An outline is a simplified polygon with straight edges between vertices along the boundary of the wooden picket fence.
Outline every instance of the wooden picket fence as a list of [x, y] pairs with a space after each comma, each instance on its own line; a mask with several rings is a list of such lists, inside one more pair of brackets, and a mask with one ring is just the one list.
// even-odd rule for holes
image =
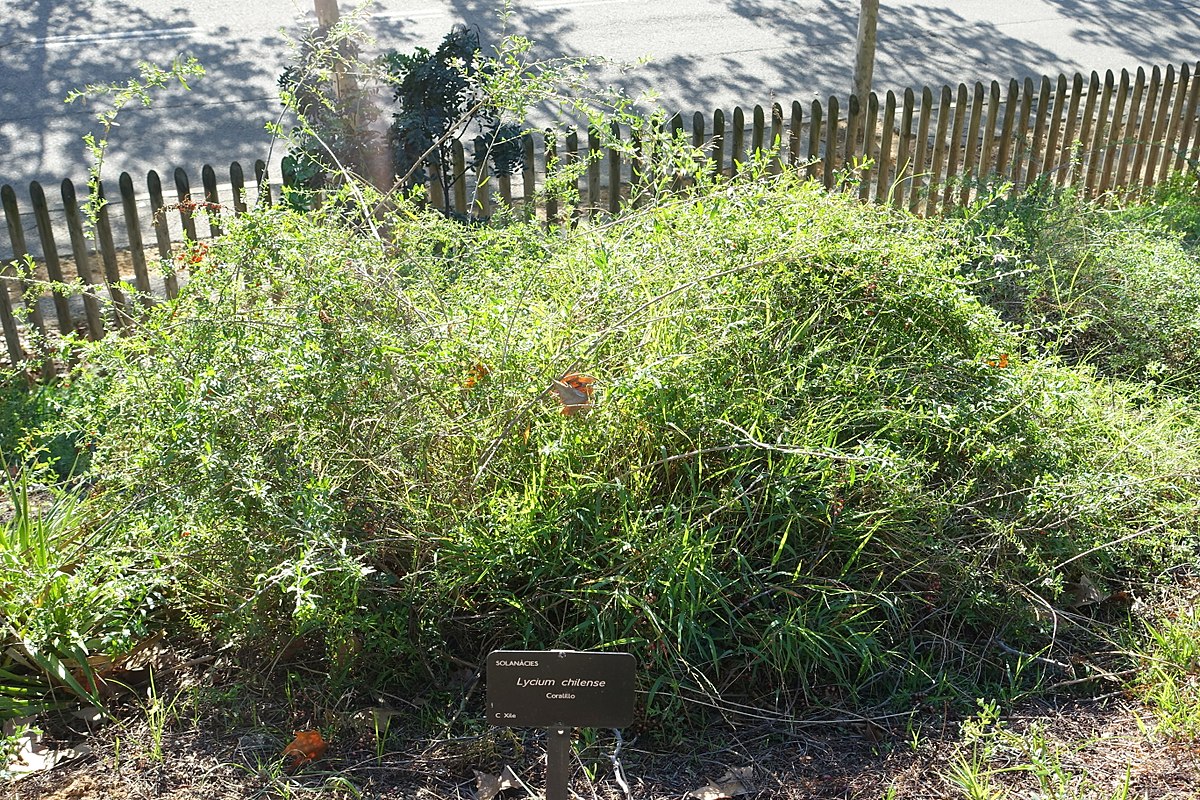
[[[705, 150], [713, 172], [735, 176], [753, 156], [765, 156], [774, 169], [793, 169], [829, 188], [856, 193], [862, 201], [888, 204], [924, 215], [944, 213], [972, 202], [983, 188], [1009, 184], [1013, 195], [1038, 181], [1074, 189], [1082, 196], [1120, 201], [1142, 193], [1200, 158], [1197, 112], [1200, 93], [1199, 64], [1108, 73], [984, 84], [870, 95], [864, 105], [857, 97], [781, 105], [693, 115], [689, 131], [680, 115], [666, 122], [669, 130]], [[12, 186], [0, 187], [11, 255], [36, 270], [6, 269], [7, 291], [0, 291], [0, 322], [10, 363], [20, 363], [37, 349], [28, 339], [31, 331], [49, 337], [74, 331], [93, 339], [130, 325], [130, 303], [174, 296], [185, 273], [150, 268], [151, 263], [183, 268], [176, 255], [189, 242], [219, 235], [223, 215], [244, 213], [251, 204], [277, 202], [283, 187], [272, 184], [260, 160], [249, 186], [240, 163], [231, 164], [226, 181], [205, 165], [196, 191], [184, 169], [175, 169], [169, 197], [157, 172], [148, 173], [145, 196], [138, 193], [128, 173], [118, 179], [119, 198], [104, 205], [88, 238], [82, 201], [70, 180], [61, 184], [61, 205], [51, 203], [39, 183], [29, 185], [29, 212], [23, 211]], [[586, 158], [586, 169], [577, 180], [578, 201], [571, 204], [575, 218], [618, 213], [625, 205], [638, 203], [648, 170], [646, 154], [631, 159], [603, 146], [596, 132], [569, 131], [526, 136], [523, 171], [513, 176], [473, 176], [453, 182], [450, 206], [461, 214], [487, 217], [502, 203], [552, 224], [561, 222], [558, 200], [539, 194], [548, 162], [572, 163]], [[81, 290], [71, 295], [42, 291], [46, 285], [75, 283]], [[464, 174], [466, 159], [461, 145], [452, 154], [456, 174]], [[437, 184], [430, 186], [430, 201], [440, 206], [444, 199]], [[123, 285], [137, 288], [138, 300], [127, 298]]]

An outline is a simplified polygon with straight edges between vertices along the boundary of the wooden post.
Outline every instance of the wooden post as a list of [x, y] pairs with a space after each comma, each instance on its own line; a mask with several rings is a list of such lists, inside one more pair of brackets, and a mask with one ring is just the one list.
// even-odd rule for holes
[[97, 340], [103, 337], [105, 332], [101, 310], [93, 286], [95, 282], [92, 270], [86, 238], [84, 234], [80, 210], [75, 188], [71, 180], [67, 179], [62, 182], [62, 196], [77, 274], [85, 287], [82, 295], [86, 316], [89, 339]]
[[1139, 67], [1137, 71], [1133, 95], [1129, 105], [1122, 132], [1122, 139], [1120, 157], [1118, 161], [1116, 178], [1112, 188], [1116, 189], [1125, 187], [1129, 184], [1128, 171], [1132, 159], [1141, 148], [1139, 130], [1139, 121], [1142, 115], [1142, 104], [1147, 92], [1157, 92], [1157, 85], [1146, 86], [1147, 75], [1143, 67]]
[[1184, 62], [1180, 69], [1174, 103], [1170, 116], [1170, 121], [1164, 137], [1158, 176], [1158, 182], [1165, 181], [1169, 174], [1174, 152], [1174, 145], [1177, 140], [1179, 129], [1182, 119], [1185, 97], [1193, 77], [1188, 64]]
[[866, 120], [864, 129], [862, 154], [866, 165], [861, 172], [860, 179], [859, 200], [866, 203], [870, 198], [873, 172], [877, 167], [871, 164], [878, 161], [875, 148], [875, 135], [879, 113], [879, 98], [873, 91], [867, 98]]
[[[589, 218], [594, 218], [600, 211], [601, 183], [601, 150], [599, 132], [593, 127], [589, 126], [587, 134], [588, 147], [587, 152], [587, 212]], [[503, 177], [501, 183], [502, 195], [504, 187]]]
[[[161, 179], [155, 171], [151, 170], [147, 176], [147, 184], [150, 201], [151, 218], [160, 258], [165, 262], [166, 276], [164, 282], [168, 299], [172, 299], [178, 295], [178, 281], [171, 261], [172, 255], [171, 238]], [[265, 164], [260, 175], [260, 188], [265, 179]], [[264, 197], [260, 189], [260, 199]], [[262, 165], [261, 159], [257, 164]], [[266, 196], [269, 196], [269, 188]]]
[[[1090, 146], [1092, 138], [1092, 130], [1097, 105], [1102, 89], [1100, 77], [1096, 71], [1092, 71], [1089, 82], [1086, 100], [1079, 125], [1078, 146], [1078, 152], [1073, 158], [1070, 185], [1074, 187], [1083, 185], [1086, 193], [1086, 159], [1090, 159]], [[1072, 146], [1075, 147], [1075, 140], [1072, 140]]]
[[127, 299], [120, 287], [121, 277], [116, 258], [116, 252], [109, 214], [109, 205], [106, 200], [103, 184], [97, 182], [94, 188], [101, 203], [96, 222], [96, 235], [100, 249], [107, 291], [113, 306], [117, 323], [120, 328], [127, 329], [132, 323]]
[[[27, 247], [23, 226], [15, 192], [10, 185], [6, 184], [0, 190], [0, 194], [14, 258], [19, 260], [32, 259]], [[15, 286], [18, 300], [24, 305], [30, 322], [43, 336], [46, 332], [45, 324], [39, 306], [40, 291], [32, 292], [27, 277], [20, 277]], [[8, 292], [8, 286], [0, 286], [0, 291]]]
[[[981, 82], [976, 82], [974, 87], [970, 112], [967, 124], [964, 159], [962, 171], [962, 184], [959, 196], [959, 206], [966, 206], [970, 200], [973, 192], [978, 196], [977, 186], [987, 179], [989, 172], [981, 160], [984, 155], [990, 156], [990, 142], [994, 138], [995, 114], [990, 113], [984, 130], [983, 145], [980, 145], [979, 138], [982, 123], [984, 88]], [[993, 81], [992, 86], [993, 96], [998, 100], [999, 85]]]
[[949, 124], [953, 94], [950, 86], [943, 86], [937, 118], [937, 123], [932, 158], [925, 211], [926, 216], [937, 212], [939, 191], [946, 152], [946, 140]]
[[[1028, 150], [1029, 156], [1023, 185], [1027, 188], [1033, 186], [1041, 176], [1043, 148], [1043, 138], [1046, 134], [1051, 94], [1051, 84], [1048, 76], [1043, 76], [1038, 93], [1038, 100], [1036, 108], [1033, 134]], [[1031, 87], [1033, 83], [1029, 82], [1026, 87]]]
[[[44, 191], [40, 184], [35, 181], [30, 184], [30, 194], [43, 255], [49, 280], [59, 286], [65, 283]], [[56, 287], [53, 291], [53, 301], [60, 331], [63, 335], [73, 332], [74, 328], [67, 299], [62, 293], [60, 288]]]
[[[621, 155], [617, 149], [609, 148], [609, 184], [608, 209], [611, 214], [617, 214], [620, 209], [622, 180]], [[620, 128], [618, 123], [614, 121], [611, 125], [611, 133], [614, 140], [620, 140]]]
[[[1189, 96], [1180, 134], [1179, 144], [1175, 151], [1176, 155], [1174, 170], [1178, 171], [1183, 169], [1195, 128], [1197, 104], [1200, 99], [1200, 61], [1193, 66], [1191, 85]], [[1196, 137], [1199, 141], [1200, 137]]]
[[1103, 88], [1100, 95], [1100, 103], [1094, 125], [1094, 130], [1089, 152], [1088, 166], [1086, 171], [1084, 196], [1095, 197], [1099, 178], [1108, 151], [1104, 148], [1104, 143], [1109, 127], [1109, 111], [1114, 92], [1114, 74], [1110, 69], [1106, 73]]
[[942, 196], [943, 209], [947, 209], [951, 206], [954, 187], [962, 182], [958, 172], [959, 166], [960, 152], [964, 150], [963, 137], [966, 121], [968, 105], [968, 89], [964, 83], [960, 83], [958, 87], [954, 105], [954, 112], [950, 135], [946, 171], [946, 179]]
[[745, 162], [744, 136], [745, 132], [745, 118], [743, 109], [739, 106], [734, 108], [733, 115], [731, 166], [732, 175], [736, 176]]
[[928, 147], [929, 130], [933, 104], [933, 96], [930, 87], [926, 86], [922, 88], [921, 107], [918, 124], [917, 137], [913, 159], [912, 179], [909, 192], [909, 212], [917, 215], [924, 192], [922, 187], [927, 181], [928, 174], [925, 165]]
[[861, 99], [868, 97], [872, 87], [879, 5], [879, 0], [861, 0], [857, 39], [853, 94]]
[[150, 305], [150, 294], [152, 290], [147, 267], [136, 197], [131, 177], [126, 171], [120, 174], [118, 185], [121, 198], [131, 257], [133, 264], [137, 288], [143, 294], [142, 301], [144, 305]]
[[915, 96], [912, 89], [908, 88], [904, 92], [899, 143], [896, 165], [896, 176], [893, 182], [891, 203], [898, 208], [902, 206], [906, 192], [905, 181], [911, 182], [910, 178], [913, 173], [913, 167], [911, 163], [911, 150], [913, 134], [912, 127], [915, 103]]
[[812, 179], [816, 178], [816, 173], [820, 149], [820, 140], [822, 129], [823, 110], [819, 101], [814, 99], [811, 105], [811, 112], [806, 177]]
[[894, 131], [896, 104], [896, 97], [893, 91], [889, 90], [885, 98], [884, 115], [881, 132], [881, 142], [880, 146], [876, 180], [875, 202], [882, 205], [888, 202], [890, 185], [888, 181], [892, 160], [892, 143]]
[[834, 96], [830, 96], [828, 103], [828, 113], [826, 127], [826, 146], [824, 156], [823, 176], [825, 188], [829, 189], [833, 188], [835, 171], [837, 167], [836, 160], [836, 145], [839, 115], [838, 99]]
[[1122, 127], [1125, 116], [1125, 110], [1130, 88], [1130, 74], [1127, 69], [1122, 69], [1121, 78], [1117, 91], [1116, 104], [1109, 126], [1108, 144], [1101, 169], [1100, 180], [1097, 190], [1097, 196], [1104, 196], [1113, 185], [1114, 169], [1118, 147], [1122, 133]]
[[1065, 121], [1066, 128], [1063, 137], [1056, 177], [1056, 185], [1061, 187], [1066, 184], [1068, 173], [1072, 172], [1076, 158], [1074, 140], [1076, 130], [1080, 100], [1083, 93], [1083, 77], [1080, 73], [1076, 73], [1072, 83], [1069, 95], [1070, 99]]
[[800, 153], [802, 140], [803, 112], [802, 104], [797, 100], [792, 102], [790, 125], [789, 123], [788, 165], [794, 168], [800, 163]]

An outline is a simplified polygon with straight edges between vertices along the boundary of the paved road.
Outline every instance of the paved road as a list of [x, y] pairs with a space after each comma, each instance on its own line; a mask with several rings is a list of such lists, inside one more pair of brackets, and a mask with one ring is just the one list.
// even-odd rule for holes
[[[140, 57], [163, 64], [180, 51], [195, 55], [209, 71], [190, 91], [165, 93], [151, 110], [133, 109], [122, 116], [104, 172], [160, 170], [266, 157], [272, 146], [263, 126], [279, 114], [275, 80], [289, 58], [286, 37], [312, 23], [310, 0], [208, 0], [186, 4], [156, 0], [0, 0], [0, 184], [85, 178], [87, 163], [80, 137], [92, 127], [90, 110], [61, 103], [68, 90], [86, 83], [124, 79]], [[510, 28], [535, 40], [540, 54], [598, 55], [622, 61], [654, 59], [625, 73], [610, 71], [599, 76], [634, 93], [656, 88], [664, 105], [687, 112], [846, 93], [852, 59], [858, 0], [516, 0]], [[1200, 57], [1200, 0], [882, 0], [876, 87], [882, 89], [1155, 64], [1194, 62]], [[381, 0], [373, 4], [370, 25], [382, 49], [434, 46], [456, 20], [478, 26], [486, 40], [500, 32], [495, 3], [482, 0]], [[343, 0], [343, 14], [355, 5]]]

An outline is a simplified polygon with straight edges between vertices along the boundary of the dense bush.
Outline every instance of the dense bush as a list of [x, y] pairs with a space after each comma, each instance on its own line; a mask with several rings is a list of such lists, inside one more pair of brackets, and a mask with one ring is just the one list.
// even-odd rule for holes
[[[838, 688], [848, 699], [972, 696], [981, 681], [1021, 682], [1024, 661], [1010, 651], [1071, 648], [1083, 628], [1061, 628], [1047, 609], [1097, 603], [1080, 586], [1106, 596], [1193, 555], [1199, 471], [1195, 412], [1190, 403], [1044, 358], [966, 286], [942, 225], [868, 207], [783, 177], [727, 186], [695, 197], [660, 202], [601, 227], [552, 230], [525, 224], [467, 229], [405, 205], [389, 220], [387, 245], [348, 226], [337, 211], [309, 217], [267, 207], [230, 223], [177, 301], [159, 306], [136, 332], [91, 345], [75, 378], [82, 399], [60, 423], [92, 446], [99, 500], [121, 510], [127, 546], [159, 565], [173, 619], [274, 656], [295, 635], [322, 648], [330, 670], [412, 687], [444, 672], [454, 657], [476, 664], [493, 647], [622, 648], [638, 655], [652, 712], [712, 688], [760, 703], [806, 702]], [[569, 414], [551, 389], [571, 373], [594, 377], [590, 410]]]
[[979, 249], [964, 270], [979, 294], [1008, 320], [1031, 335], [1030, 342], [1044, 352], [1059, 353], [1074, 363], [1091, 364], [1110, 376], [1166, 383], [1189, 390], [1196, 386], [1200, 356], [1200, 255], [1194, 249], [1200, 205], [1192, 179], [1180, 177], [1160, 188], [1157, 202], [1116, 210], [1081, 201], [1073, 193], [1042, 184], [1012, 199], [1001, 194], [965, 213], [964, 233]]

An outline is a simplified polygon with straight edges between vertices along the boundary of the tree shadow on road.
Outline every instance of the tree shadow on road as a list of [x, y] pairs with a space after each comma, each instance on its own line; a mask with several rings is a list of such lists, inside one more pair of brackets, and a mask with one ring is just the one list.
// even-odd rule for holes
[[143, 59], [164, 67], [181, 52], [196, 57], [209, 72], [194, 82], [190, 92], [175, 88], [157, 94], [150, 109], [134, 104], [122, 112], [110, 138], [111, 151], [106, 160], [105, 178], [124, 169], [144, 174], [147, 164], [134, 158], [131, 151], [154, 154], [153, 168], [162, 171], [178, 166], [195, 167], [207, 162], [228, 164], [231, 158], [251, 159], [264, 156], [270, 143], [264, 125], [279, 113], [273, 86], [287, 46], [277, 31], [243, 32], [224, 27], [205, 35], [195, 25], [198, 9], [178, 8], [165, 15], [155, 15], [121, 1], [62, 4], [46, 0], [32, 0], [9, 13], [0, 25], [0, 108], [11, 109], [0, 123], [0, 183], [85, 178], [90, 161], [80, 138], [87, 132], [99, 132], [94, 114], [101, 108], [96, 102], [63, 104], [67, 92], [87, 85], [123, 81], [137, 74], [136, 62]]

